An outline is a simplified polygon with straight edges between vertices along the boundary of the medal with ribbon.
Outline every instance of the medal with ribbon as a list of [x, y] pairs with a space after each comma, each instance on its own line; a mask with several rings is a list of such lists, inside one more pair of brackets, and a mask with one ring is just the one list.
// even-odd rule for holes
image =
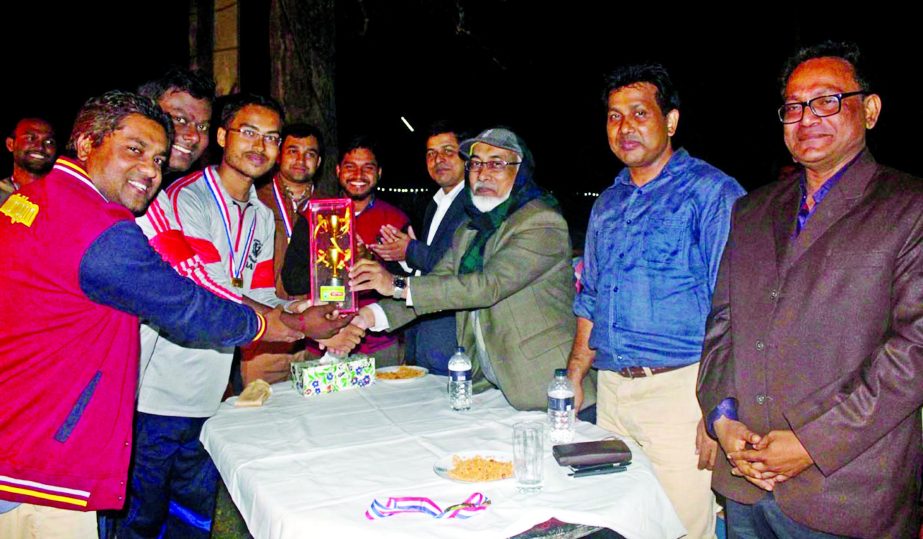
[[242, 274], [253, 243], [257, 217], [255, 213], [246, 238], [244, 242], [244, 248], [238, 261], [236, 254], [239, 247], [243, 228], [243, 223], [247, 205], [239, 216], [236, 243], [231, 241], [231, 221], [230, 214], [221, 189], [217, 181], [213, 167], [207, 167], [204, 171], [207, 186], [219, 211], [224, 228], [229, 252], [229, 270], [232, 287], [243, 288], [243, 279]]
[[[291, 240], [293, 226], [291, 218], [286, 204], [280, 179], [277, 175], [272, 180], [273, 194], [277, 207], [281, 216], [286, 235], [287, 240]], [[293, 200], [293, 209], [297, 210]]]
[[491, 502], [485, 495], [479, 492], [475, 492], [462, 502], [443, 509], [428, 497], [392, 497], [383, 502], [375, 498], [364, 516], [369, 520], [376, 520], [402, 514], [423, 514], [438, 519], [466, 519], [486, 510], [490, 506]]

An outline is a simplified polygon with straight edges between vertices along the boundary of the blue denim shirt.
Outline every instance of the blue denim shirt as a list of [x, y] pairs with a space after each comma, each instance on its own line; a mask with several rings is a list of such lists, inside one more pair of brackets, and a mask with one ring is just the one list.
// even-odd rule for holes
[[596, 351], [595, 368], [612, 370], [635, 366], [660, 367], [682, 366], [699, 362], [707, 317], [721, 256], [729, 231], [733, 202], [746, 192], [735, 180], [714, 167], [679, 149], [656, 178], [640, 188], [631, 183], [629, 170], [625, 168], [617, 176], [613, 185], [604, 191], [593, 207], [586, 237], [585, 262], [581, 291], [575, 298], [574, 313], [594, 323], [588, 344]]

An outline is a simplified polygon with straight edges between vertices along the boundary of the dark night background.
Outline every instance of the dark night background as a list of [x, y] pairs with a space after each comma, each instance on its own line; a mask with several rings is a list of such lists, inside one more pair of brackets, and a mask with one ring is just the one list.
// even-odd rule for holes
[[[538, 181], [559, 196], [578, 239], [593, 198], [575, 195], [579, 192], [598, 192], [608, 186], [621, 166], [606, 145], [601, 83], [604, 72], [622, 63], [650, 60], [662, 62], [671, 71], [682, 100], [680, 127], [674, 143], [730, 173], [749, 190], [773, 179], [779, 166], [789, 162], [774, 110], [779, 104], [777, 76], [782, 62], [796, 47], [828, 38], [857, 40], [870, 64], [874, 89], [883, 99], [883, 114], [869, 141], [878, 160], [923, 176], [915, 128], [923, 119], [919, 99], [919, 28], [915, 16], [897, 11], [872, 14], [839, 4], [823, 10], [778, 7], [745, 14], [737, 9], [677, 12], [648, 3], [629, 10], [621, 3], [557, 3], [545, 8], [527, 1], [457, 2], [342, 0], [337, 3], [336, 97], [339, 134], [370, 132], [383, 141], [381, 187], [432, 187], [423, 163], [423, 135], [409, 132], [399, 120], [404, 115], [419, 132], [434, 118], [460, 118], [473, 131], [504, 123], [525, 138], [536, 156]], [[39, 3], [5, 9], [5, 87], [0, 126], [7, 134], [21, 115], [39, 115], [50, 119], [58, 131], [59, 149], [64, 147], [75, 112], [87, 98], [114, 88], [132, 89], [173, 64], [189, 64], [188, 5], [187, 1], [151, 3], [91, 2], [52, 8]], [[240, 1], [241, 89], [265, 93], [269, 88], [268, 2]], [[424, 208], [428, 194], [397, 202]], [[12, 166], [8, 153], [3, 151], [0, 173], [6, 175]], [[840, 14], [822, 24], [816, 20], [832, 11]]]

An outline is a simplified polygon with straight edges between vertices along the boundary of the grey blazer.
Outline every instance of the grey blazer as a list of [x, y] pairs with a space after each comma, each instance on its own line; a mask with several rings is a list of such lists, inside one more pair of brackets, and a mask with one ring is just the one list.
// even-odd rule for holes
[[[560, 214], [539, 200], [532, 200], [509, 217], [486, 243], [483, 270], [478, 273], [457, 275], [461, 257], [477, 232], [468, 228], [466, 218], [459, 226], [453, 239], [453, 247], [440, 261], [429, 275], [410, 278], [413, 308], [407, 308], [402, 301], [385, 301], [381, 303], [393, 328], [406, 324], [418, 315], [447, 310], [455, 310], [459, 344], [471, 352], [476, 348], [471, 312], [477, 311], [490, 360], [501, 390], [512, 406], [520, 410], [542, 410], [547, 406], [546, 390], [556, 368], [564, 368], [572, 345], [576, 324], [572, 306], [575, 289], [567, 224]], [[585, 406], [595, 403], [595, 384], [590, 376], [584, 382]], [[476, 365], [475, 390], [490, 387]]]

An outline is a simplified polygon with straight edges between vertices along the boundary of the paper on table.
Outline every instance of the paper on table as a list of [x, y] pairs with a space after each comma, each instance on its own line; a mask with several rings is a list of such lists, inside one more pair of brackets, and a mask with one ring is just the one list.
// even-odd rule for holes
[[265, 381], [260, 378], [249, 383], [234, 403], [235, 407], [260, 407], [271, 396], [272, 392], [271, 386]]

